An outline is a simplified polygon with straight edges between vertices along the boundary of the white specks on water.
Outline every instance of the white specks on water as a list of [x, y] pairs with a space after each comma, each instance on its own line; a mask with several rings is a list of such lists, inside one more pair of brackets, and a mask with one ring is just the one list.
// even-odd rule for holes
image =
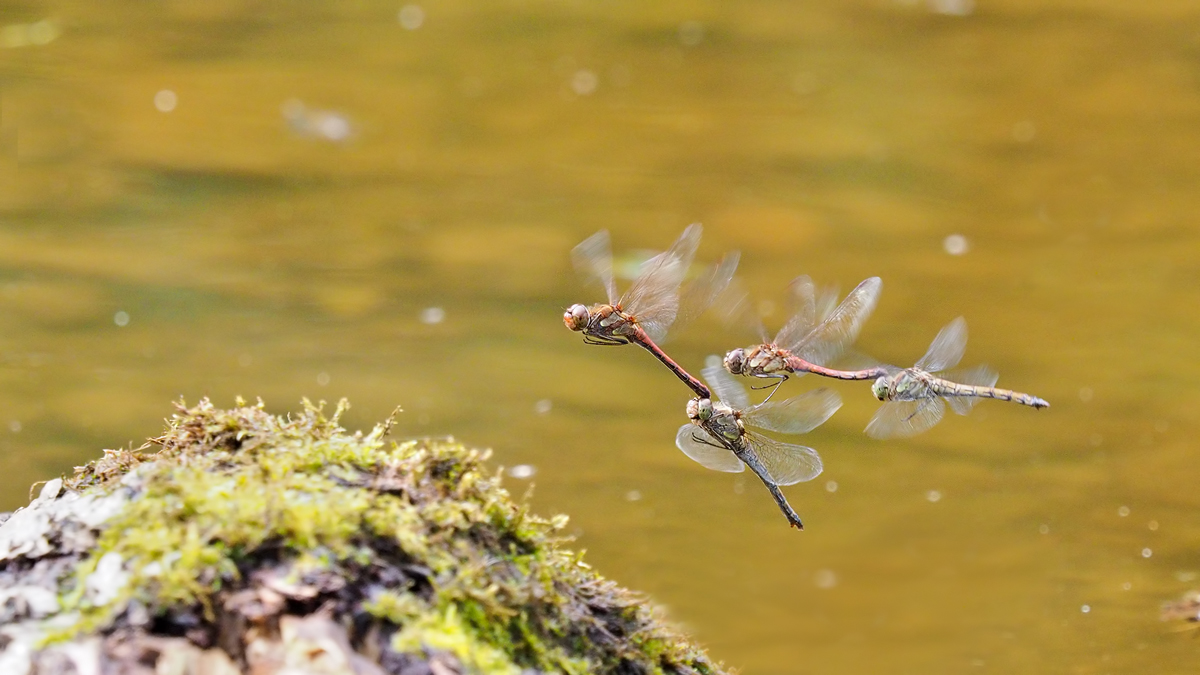
[[1039, 533], [1043, 535], [1049, 534], [1050, 530], [1050, 526], [1047, 524], [1041, 524], [1038, 529]]
[[1094, 392], [1092, 388], [1088, 387], [1081, 387], [1078, 392], [1079, 399], [1083, 402], [1090, 402], [1094, 396]]
[[1159, 523], [1155, 520], [1148, 521], [1148, 529], [1152, 531], [1157, 531], [1159, 527]]
[[1011, 134], [1014, 141], [1021, 143], [1030, 143], [1036, 136], [1036, 127], [1031, 120], [1024, 120], [1014, 124]]
[[1085, 614], [1087, 614], [1091, 612], [1091, 606], [1087, 604], [1085, 604], [1081, 606], [1081, 612]]
[[825, 485], [826, 492], [833, 493], [838, 490], [838, 483], [832, 480], [828, 480]]
[[574, 93], [581, 96], [585, 96], [593, 94], [597, 89], [599, 82], [597, 75], [592, 70], [582, 69], [575, 72], [572, 76], [570, 86]]
[[1129, 507], [1123, 505], [1118, 508], [1117, 513], [1119, 517], [1126, 517], [1130, 515], [1131, 511]]
[[1128, 591], [1132, 589], [1132, 583], [1130, 582], [1124, 582], [1121, 586], [1122, 590]]
[[534, 403], [534, 412], [540, 415], [545, 415], [550, 413], [552, 409], [552, 401], [549, 399], [540, 399]]
[[331, 380], [331, 376], [326, 372], [323, 371], [317, 374], [316, 381], [318, 385], [323, 387], [329, 385]]
[[941, 500], [943, 495], [940, 491], [936, 490], [929, 490], [925, 496], [928, 501], [932, 503], [935, 503]]
[[20, 433], [22, 429], [22, 423], [18, 420], [14, 419], [9, 422], [8, 426], [9, 430], [13, 433]]
[[122, 310], [115, 313], [113, 319], [114, 324], [119, 327], [124, 327], [128, 325], [131, 318], [128, 312]]
[[1141, 556], [1144, 558], [1149, 558], [1153, 555], [1152, 549], [1146, 548], [1141, 549]]
[[176, 107], [178, 102], [177, 94], [173, 91], [168, 89], [164, 89], [157, 92], [154, 96], [153, 100], [155, 108], [161, 112], [165, 113], [173, 111]]
[[421, 310], [419, 317], [420, 322], [427, 325], [434, 325], [442, 323], [444, 321], [446, 314], [444, 309], [440, 307], [429, 307]]
[[821, 589], [830, 589], [836, 586], [838, 582], [836, 573], [828, 569], [821, 569], [816, 572], [814, 576], [814, 582], [817, 587]]
[[943, 247], [946, 253], [955, 256], [959, 256], [965, 254], [969, 249], [969, 243], [965, 236], [960, 234], [950, 234], [943, 241]]
[[627, 501], [634, 502], [640, 501], [642, 498], [642, 493], [637, 490], [631, 490], [626, 493], [625, 498]]
[[517, 479], [527, 479], [532, 477], [536, 472], [536, 467], [529, 464], [519, 464], [512, 467], [508, 470], [508, 475]]
[[289, 99], [282, 104], [281, 112], [290, 129], [299, 136], [338, 143], [350, 140], [354, 134], [354, 125], [347, 116], [337, 111], [313, 109], [298, 99]]
[[975, 6], [974, 0], [929, 0], [928, 5], [931, 12], [937, 14], [949, 16], [968, 16], [973, 13]]
[[416, 30], [423, 25], [425, 18], [425, 12], [421, 6], [414, 4], [409, 4], [402, 7], [398, 13], [398, 20], [400, 24], [404, 29], [412, 31]]
[[697, 46], [703, 42], [705, 35], [705, 30], [703, 25], [700, 21], [689, 20], [682, 23], [678, 30], [678, 35], [680, 43], [688, 47], [693, 47]]

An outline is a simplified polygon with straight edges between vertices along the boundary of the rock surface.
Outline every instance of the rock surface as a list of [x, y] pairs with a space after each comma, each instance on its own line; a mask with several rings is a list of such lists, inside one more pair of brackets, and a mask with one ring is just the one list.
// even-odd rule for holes
[[542, 519], [512, 501], [479, 453], [448, 440], [385, 441], [390, 420], [367, 434], [350, 434], [337, 425], [344, 404], [329, 418], [308, 402], [300, 413], [277, 418], [258, 405], [221, 410], [204, 401], [192, 408], [180, 407], [163, 436], [134, 451], [109, 451], [71, 477], [47, 482], [30, 505], [0, 520], [0, 673], [6, 675], [101, 674], [190, 675], [447, 675], [473, 673], [723, 673], [699, 648], [663, 625], [644, 599], [599, 576], [559, 536], [566, 518]]

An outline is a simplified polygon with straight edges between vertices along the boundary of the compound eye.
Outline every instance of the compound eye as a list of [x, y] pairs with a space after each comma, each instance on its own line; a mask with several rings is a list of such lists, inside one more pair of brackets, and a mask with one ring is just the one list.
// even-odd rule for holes
[[872, 384], [872, 393], [878, 400], [882, 401], [886, 399], [888, 386], [886, 377], [880, 377]]
[[745, 362], [745, 354], [742, 348], [731, 350], [724, 358], [724, 366], [727, 371], [734, 375], [738, 375], [742, 374]]
[[564, 324], [570, 329], [574, 331], [578, 331], [582, 330], [588, 325], [589, 315], [587, 308], [583, 305], [577, 304], [570, 307], [564, 314]]
[[700, 420], [704, 421], [710, 419], [713, 414], [713, 405], [711, 399], [700, 399], [697, 406], [697, 415]]

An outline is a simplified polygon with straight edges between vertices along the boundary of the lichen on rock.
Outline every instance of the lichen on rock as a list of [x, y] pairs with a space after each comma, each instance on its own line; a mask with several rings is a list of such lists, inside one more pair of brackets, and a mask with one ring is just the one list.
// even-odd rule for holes
[[313, 673], [398, 674], [563, 672], [568, 673], [720, 673], [722, 669], [695, 646], [663, 624], [641, 597], [601, 577], [564, 543], [565, 517], [540, 518], [512, 499], [484, 464], [488, 455], [447, 439], [387, 441], [391, 419], [365, 435], [339, 427], [344, 401], [330, 417], [307, 401], [300, 413], [280, 417], [266, 412], [262, 403], [221, 410], [205, 400], [190, 408], [180, 404], [165, 433], [137, 450], [109, 451], [68, 478], [49, 481], [31, 504], [0, 523], [0, 673], [13, 673]]

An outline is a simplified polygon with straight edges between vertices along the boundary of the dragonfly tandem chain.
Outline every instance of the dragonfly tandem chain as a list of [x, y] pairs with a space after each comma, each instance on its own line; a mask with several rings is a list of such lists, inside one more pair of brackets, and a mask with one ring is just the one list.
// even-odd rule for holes
[[[795, 309], [780, 331], [771, 339], [747, 295], [732, 284], [739, 257], [735, 251], [687, 280], [703, 228], [692, 223], [667, 250], [649, 259], [624, 294], [617, 296], [609, 234], [602, 230], [577, 245], [570, 254], [575, 267], [587, 280], [601, 283], [608, 302], [593, 305], [573, 304], [562, 317], [567, 328], [583, 334], [586, 343], [606, 346], [635, 344], [648, 351], [696, 394], [685, 407], [689, 421], [677, 429], [676, 446], [687, 456], [708, 469], [739, 473], [749, 467], [762, 481], [791, 525], [802, 530], [803, 524], [778, 487], [811, 480], [822, 472], [821, 458], [813, 448], [779, 441], [754, 431], [758, 429], [792, 435], [803, 434], [821, 425], [842, 406], [838, 394], [822, 388], [779, 402], [770, 401], [785, 379], [811, 373], [837, 380], [871, 380], [871, 394], [884, 403], [866, 426], [867, 436], [880, 439], [909, 436], [925, 431], [942, 419], [947, 403], [956, 414], [965, 415], [982, 397], [1010, 401], [1038, 409], [1050, 406], [1040, 397], [995, 387], [999, 375], [985, 366], [953, 371], [965, 352], [967, 332], [964, 318], [956, 318], [940, 331], [925, 354], [910, 369], [883, 364], [855, 370], [841, 370], [831, 367], [854, 341], [877, 302], [883, 282], [876, 276], [859, 283], [839, 304], [836, 293], [819, 289], [804, 275], [789, 285]], [[700, 380], [690, 374], [659, 347], [670, 328], [695, 318], [719, 299], [727, 319], [757, 329], [761, 344], [729, 351], [723, 358], [709, 355]], [[763, 402], [753, 405], [745, 388], [734, 376], [759, 378], [771, 392]]]

